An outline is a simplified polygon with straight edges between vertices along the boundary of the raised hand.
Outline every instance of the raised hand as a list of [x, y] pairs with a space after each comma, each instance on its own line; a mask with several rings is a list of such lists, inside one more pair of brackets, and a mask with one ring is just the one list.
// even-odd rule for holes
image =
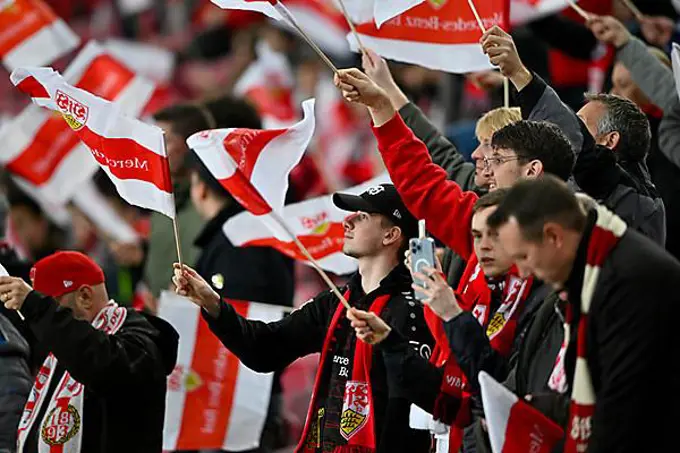
[[206, 310], [212, 317], [218, 318], [220, 311], [220, 297], [204, 279], [193, 269], [185, 265], [180, 266], [178, 262], [173, 264], [174, 271], [174, 275], [172, 279], [177, 294], [187, 298], [200, 307]]
[[610, 44], [617, 48], [622, 47], [627, 44], [630, 39], [631, 35], [623, 24], [615, 18], [610, 16], [591, 16], [590, 20], [587, 21], [586, 25], [597, 39], [603, 43]]
[[334, 80], [335, 85], [341, 90], [344, 98], [350, 102], [362, 104], [368, 107], [376, 127], [378, 127], [390, 120], [395, 115], [395, 110], [385, 90], [380, 87], [369, 77], [358, 69], [353, 68], [341, 70], [335, 75]]
[[391, 327], [387, 323], [374, 313], [352, 308], [347, 311], [347, 318], [351, 321], [351, 325], [355, 330], [357, 337], [362, 341], [371, 345], [380, 343], [388, 336], [391, 331]]
[[25, 281], [20, 278], [8, 276], [0, 276], [0, 299], [4, 304], [5, 308], [11, 310], [20, 310], [24, 303], [27, 296], [32, 290], [32, 288]]
[[371, 49], [366, 49], [362, 54], [362, 65], [365, 73], [379, 86], [384, 89], [390, 99], [395, 110], [399, 110], [409, 102], [407, 97], [396, 83], [391, 73], [388, 65], [386, 61]]
[[488, 55], [491, 64], [498, 67], [503, 75], [509, 79], [519, 91], [523, 88], [531, 81], [532, 77], [531, 72], [523, 65], [512, 37], [498, 26], [494, 26], [485, 32], [480, 40], [484, 53]]
[[449, 286], [441, 272], [431, 267], [423, 267], [421, 272], [414, 273], [414, 277], [425, 283], [425, 286], [420, 286], [414, 283], [412, 286], [415, 290], [426, 295], [426, 299], [422, 300], [423, 304], [429, 306], [443, 321], [448, 321], [459, 315], [463, 311], [458, 303], [453, 289]]

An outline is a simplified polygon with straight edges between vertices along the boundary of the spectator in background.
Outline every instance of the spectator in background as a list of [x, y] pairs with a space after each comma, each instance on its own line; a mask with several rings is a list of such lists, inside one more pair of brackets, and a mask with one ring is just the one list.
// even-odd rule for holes
[[680, 383], [679, 375], [668, 367], [668, 352], [680, 348], [679, 338], [676, 334], [676, 313], [680, 298], [675, 285], [680, 278], [680, 263], [659, 246], [627, 226], [623, 220], [601, 205], [585, 212], [576, 197], [563, 182], [547, 176], [539, 179], [519, 181], [508, 193], [495, 212], [488, 218], [488, 225], [498, 231], [499, 241], [524, 275], [532, 274], [564, 293], [569, 302], [566, 319], [569, 326], [566, 354], [554, 364], [561, 378], [572, 390], [570, 421], [564, 426], [570, 451], [611, 452], [669, 451], [676, 443], [676, 424], [680, 393], [673, 391], [663, 393], [663, 404], [648, 395], [650, 389], [676, 389]]

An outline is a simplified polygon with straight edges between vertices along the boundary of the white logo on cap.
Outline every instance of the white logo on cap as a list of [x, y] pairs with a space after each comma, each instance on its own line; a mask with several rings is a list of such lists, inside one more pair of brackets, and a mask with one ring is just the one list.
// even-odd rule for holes
[[395, 211], [393, 213], [394, 216], [399, 219], [402, 219], [402, 216], [399, 210], [397, 209], [395, 209]]
[[65, 288], [68, 288], [72, 286], [73, 284], [73, 282], [68, 280], [64, 280], [63, 283]]
[[367, 189], [367, 193], [370, 195], [374, 196], [384, 191], [386, 189], [382, 186], [374, 186]]

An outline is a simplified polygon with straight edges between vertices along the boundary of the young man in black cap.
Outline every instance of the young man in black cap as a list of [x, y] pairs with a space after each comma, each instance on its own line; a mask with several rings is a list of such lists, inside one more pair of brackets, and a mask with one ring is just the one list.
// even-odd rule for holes
[[[245, 365], [258, 372], [267, 372], [279, 369], [306, 355], [321, 352], [321, 358], [306, 424], [296, 452], [309, 453], [332, 451], [338, 453], [366, 452], [428, 452], [429, 436], [426, 432], [417, 433], [409, 428], [409, 402], [404, 396], [390, 393], [382, 357], [372, 346], [357, 341], [342, 305], [330, 291], [323, 292], [286, 318], [273, 324], [245, 320], [228, 304], [192, 268], [175, 266], [174, 281], [179, 294], [187, 297], [202, 308], [203, 315], [212, 330], [227, 348], [239, 357]], [[352, 307], [375, 312], [404, 334], [418, 350], [427, 350], [433, 342], [423, 318], [422, 307], [413, 300], [410, 275], [400, 259], [409, 239], [417, 234], [417, 222], [404, 206], [392, 184], [371, 187], [361, 195], [335, 194], [333, 200], [338, 208], [352, 212], [343, 223], [345, 231], [344, 253], [358, 260], [359, 270], [341, 290]]]

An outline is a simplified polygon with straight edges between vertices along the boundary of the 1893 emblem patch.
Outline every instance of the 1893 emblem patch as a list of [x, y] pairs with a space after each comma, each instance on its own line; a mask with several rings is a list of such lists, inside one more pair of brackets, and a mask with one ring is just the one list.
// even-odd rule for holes
[[343, 405], [340, 422], [340, 432], [343, 437], [348, 440], [360, 430], [367, 422], [370, 412], [370, 401], [368, 384], [364, 382], [352, 381], [348, 381], [345, 386], [345, 391]]
[[43, 424], [41, 431], [41, 435], [44, 442], [51, 446], [64, 444], [74, 437], [79, 431], [81, 424], [81, 419], [79, 414], [75, 407], [69, 404], [65, 409], [56, 407], [50, 411]]
[[57, 90], [56, 95], [56, 103], [68, 125], [74, 130], [80, 130], [85, 124], [89, 114], [89, 108], [85, 105], [60, 90]]

